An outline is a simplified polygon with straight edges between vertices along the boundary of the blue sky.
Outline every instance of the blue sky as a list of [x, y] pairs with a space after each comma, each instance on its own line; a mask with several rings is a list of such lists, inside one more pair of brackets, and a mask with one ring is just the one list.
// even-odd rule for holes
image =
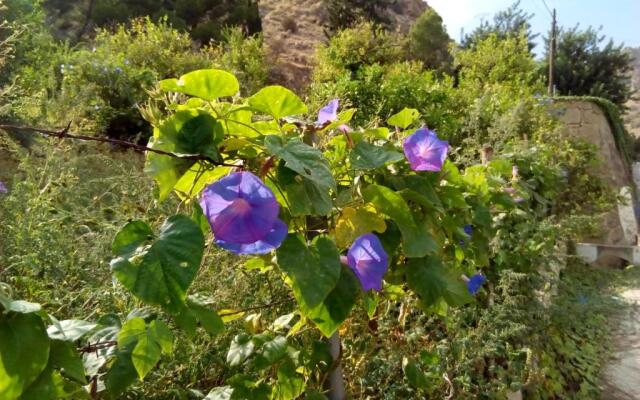
[[[557, 9], [558, 20], [559, 26], [572, 27], [579, 23], [583, 27], [592, 26], [597, 27], [602, 26], [602, 33], [611, 38], [617, 43], [623, 42], [628, 46], [636, 47], [640, 46], [640, 0], [545, 0], [549, 7]], [[494, 12], [507, 8], [514, 0], [426, 0], [442, 17], [451, 37], [459, 41], [461, 27], [467, 33], [471, 32], [483, 20], [492, 19]], [[542, 0], [521, 0], [520, 7], [530, 13], [536, 13], [532, 21], [533, 31], [546, 34], [551, 24], [551, 17], [545, 8]], [[536, 49], [539, 53], [544, 46], [538, 45]]]

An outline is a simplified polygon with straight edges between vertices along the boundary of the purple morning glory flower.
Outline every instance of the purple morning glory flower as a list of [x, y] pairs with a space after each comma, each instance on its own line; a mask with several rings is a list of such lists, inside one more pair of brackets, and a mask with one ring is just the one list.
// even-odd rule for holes
[[371, 233], [367, 233], [355, 239], [348, 251], [347, 256], [347, 264], [353, 271], [360, 281], [364, 291], [372, 289], [379, 291], [382, 289], [382, 280], [385, 273], [388, 268], [389, 258], [377, 236]]
[[463, 226], [463, 231], [470, 237], [472, 236], [473, 232], [473, 227], [471, 224], [467, 224]]
[[470, 294], [475, 295], [479, 290], [483, 284], [486, 280], [486, 278], [481, 274], [476, 274], [467, 280], [467, 287]]
[[447, 155], [449, 145], [448, 142], [438, 139], [436, 133], [426, 128], [421, 128], [405, 139], [403, 144], [404, 152], [410, 164], [411, 168], [415, 171], [432, 171], [436, 172], [441, 170]]
[[4, 183], [0, 181], [0, 194], [4, 194], [8, 193], [8, 189]]
[[217, 245], [236, 254], [266, 254], [279, 247], [282, 242], [287, 235], [288, 231], [288, 228], [286, 224], [280, 220], [277, 220], [272, 229], [262, 240], [247, 244], [232, 243], [221, 240], [216, 240]]
[[287, 232], [287, 227], [278, 217], [280, 207], [272, 191], [256, 176], [249, 172], [235, 172], [211, 184], [203, 190], [200, 203], [204, 213], [209, 222], [217, 244], [224, 248], [239, 254], [257, 254], [269, 252], [280, 245]]
[[339, 99], [332, 99], [328, 104], [321, 108], [318, 114], [318, 119], [316, 122], [317, 125], [323, 125], [328, 122], [332, 122], [338, 119], [337, 111], [339, 104]]

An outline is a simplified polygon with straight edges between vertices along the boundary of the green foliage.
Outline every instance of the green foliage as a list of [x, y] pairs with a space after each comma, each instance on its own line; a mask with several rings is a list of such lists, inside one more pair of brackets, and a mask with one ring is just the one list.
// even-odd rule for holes
[[368, 65], [389, 63], [406, 59], [406, 39], [399, 35], [387, 31], [369, 22], [362, 22], [350, 28], [339, 31], [331, 38], [326, 46], [319, 47], [317, 51], [317, 67], [314, 71], [314, 82], [325, 82], [334, 79], [336, 75], [345, 73], [358, 74], [362, 68]]
[[392, 5], [392, 0], [323, 0], [323, 7], [327, 10], [329, 15], [328, 26], [331, 31], [336, 31], [342, 29], [351, 27], [357, 23], [362, 22], [369, 22], [375, 24], [385, 24], [389, 22], [385, 12], [388, 7]]
[[566, 95], [589, 96], [604, 98], [622, 107], [630, 97], [632, 93], [630, 85], [629, 75], [633, 68], [633, 58], [624, 48], [623, 44], [615, 45], [612, 39], [605, 43], [605, 36], [601, 36], [598, 30], [591, 27], [581, 31], [577, 26], [570, 29], [560, 29], [557, 41], [557, 55], [555, 67], [554, 83], [559, 94]]
[[409, 34], [409, 45], [411, 57], [418, 60], [422, 61], [426, 69], [430, 69], [447, 72], [451, 70], [453, 60], [449, 51], [449, 47], [451, 40], [445, 29], [442, 19], [433, 8], [429, 8], [416, 19]]
[[[247, 38], [238, 30], [227, 30], [224, 36], [230, 41], [214, 45], [195, 51], [190, 36], [173, 29], [164, 18], [156, 24], [149, 19], [137, 19], [126, 25], [119, 25], [114, 32], [99, 29], [95, 38], [85, 46], [75, 49], [70, 49], [64, 45], [51, 45], [51, 49], [40, 45], [28, 54], [39, 57], [16, 72], [18, 89], [31, 96], [16, 97], [11, 104], [17, 119], [52, 126], [62, 126], [71, 121], [74, 127], [115, 138], [143, 140], [150, 135], [150, 128], [138, 110], [148, 98], [148, 90], [152, 90], [159, 80], [180, 75], [195, 69], [219, 67], [236, 71], [250, 89], [264, 84], [267, 75], [261, 37]], [[239, 88], [234, 77], [235, 85], [225, 96], [235, 95]], [[247, 63], [240, 63], [239, 58], [245, 59]]]
[[520, 8], [520, 0], [517, 0], [506, 9], [495, 14], [492, 22], [483, 20], [479, 26], [475, 28], [471, 34], [466, 35], [462, 43], [463, 47], [468, 48], [472, 48], [492, 35], [496, 35], [501, 40], [510, 38], [523, 36], [526, 41], [529, 52], [535, 47], [534, 41], [539, 35], [531, 32], [531, 21], [535, 14], [528, 14]]
[[[113, 239], [111, 269], [119, 283], [104, 292], [106, 249], [100, 248], [98, 263], [75, 234], [66, 237], [70, 243], [26, 252], [47, 266], [75, 254], [101, 266], [102, 275], [80, 270], [103, 298], [95, 326], [70, 319], [50, 330], [57, 335], [80, 338], [80, 345], [106, 341], [110, 346], [83, 356], [86, 375], [112, 399], [130, 394], [187, 397], [187, 388], [209, 391], [219, 381], [226, 385], [212, 390], [207, 398], [291, 399], [305, 393], [318, 398], [333, 361], [320, 337], [342, 331], [348, 345], [344, 358], [349, 376], [362, 376], [363, 384], [386, 388], [389, 398], [442, 397], [448, 389], [466, 398], [500, 395], [533, 382], [533, 355], [544, 351], [538, 345], [549, 327], [541, 304], [536, 301], [540, 267], [553, 262], [557, 243], [585, 233], [583, 222], [606, 203], [601, 188], [588, 172], [594, 149], [555, 136], [549, 110], [531, 96], [537, 88], [531, 60], [520, 37], [500, 42], [491, 37], [474, 49], [460, 52], [461, 73], [458, 89], [447, 77], [443, 82], [414, 63], [361, 65], [354, 76], [341, 75], [346, 85], [367, 88], [371, 105], [362, 119], [386, 125], [360, 128], [354, 111], [342, 111], [338, 122], [318, 128], [303, 101], [285, 87], [269, 86], [248, 97], [238, 96], [238, 81], [229, 74], [216, 70], [199, 70], [162, 83], [144, 114], [155, 130], [149, 146], [176, 153], [174, 157], [156, 153], [147, 153], [147, 172], [158, 182], [154, 203], [148, 186], [141, 189], [136, 178], [129, 183], [143, 200], [133, 204], [154, 204], [146, 209], [126, 206], [105, 224]], [[203, 234], [207, 225], [198, 203], [198, 190], [237, 167], [261, 176], [280, 202], [280, 217], [289, 227], [288, 237], [275, 253], [233, 262]], [[15, 236], [1, 247], [16, 271], [29, 271], [21, 245], [30, 250], [29, 233], [39, 241], [73, 222], [78, 216], [69, 212], [52, 227], [41, 226], [66, 192], [85, 199], [73, 178], [55, 177], [64, 184], [51, 197], [40, 177], [48, 175], [34, 167], [0, 204], [9, 221], [0, 228]], [[382, 293], [363, 293], [353, 270], [340, 264], [340, 255], [363, 227], [377, 233], [391, 260]], [[401, 159], [403, 139], [426, 120], [452, 141], [451, 156], [440, 172], [415, 172]], [[23, 292], [44, 293], [42, 280], [10, 272], [4, 275]], [[488, 140], [501, 144], [491, 162], [478, 163], [475, 146]], [[463, 279], [479, 271], [491, 282], [473, 299]], [[475, 114], [467, 109], [484, 92], [481, 124], [474, 125]], [[91, 200], [79, 218], [95, 218], [95, 200]], [[65, 162], [49, 156], [41, 168], [60, 168]], [[26, 213], [20, 203], [32, 194], [34, 207]], [[487, 53], [491, 43], [499, 56], [492, 63]], [[66, 260], [65, 271], [84, 265]], [[354, 130], [346, 133], [337, 126], [349, 122]], [[383, 379], [371, 372], [384, 363]], [[196, 334], [198, 326], [218, 339]], [[472, 225], [473, 235], [464, 234], [463, 226]], [[78, 305], [64, 304], [71, 316]], [[172, 325], [161, 322], [165, 313], [171, 317]], [[371, 351], [361, 345], [377, 340]], [[504, 73], [507, 65], [515, 70], [513, 76]], [[363, 92], [354, 92], [353, 101], [358, 101]], [[380, 359], [387, 349], [397, 352]], [[176, 361], [161, 358], [171, 352]], [[376, 75], [364, 85], [366, 74]], [[410, 385], [402, 381], [403, 370]], [[49, 260], [41, 252], [51, 251]]]
[[192, 220], [185, 216], [177, 215], [167, 219], [156, 237], [153, 232], [143, 221], [133, 221], [126, 225], [114, 239], [112, 250], [117, 257], [110, 264], [116, 278], [137, 297], [148, 303], [161, 306], [170, 312], [177, 312], [186, 306], [186, 290], [196, 276], [202, 257], [204, 241], [200, 227]]
[[116, 24], [122, 24], [139, 17], [151, 17], [156, 21], [166, 17], [171, 24], [179, 29], [188, 31], [193, 39], [205, 44], [211, 40], [222, 41], [224, 28], [235, 26], [250, 34], [255, 34], [261, 32], [261, 24], [257, 2], [250, 0], [239, 2], [224, 0], [207, 0], [194, 2], [185, 0], [167, 0], [160, 3], [152, 0], [94, 0], [90, 1], [80, 0], [44, 0], [44, 6], [53, 22], [57, 36], [69, 39], [79, 39], [90, 34], [96, 28], [103, 28]]

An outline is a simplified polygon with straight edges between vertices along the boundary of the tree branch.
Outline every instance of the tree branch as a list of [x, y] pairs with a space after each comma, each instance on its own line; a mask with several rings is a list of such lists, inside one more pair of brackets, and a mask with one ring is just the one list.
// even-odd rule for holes
[[76, 140], [89, 141], [114, 144], [141, 152], [152, 152], [158, 154], [180, 159], [196, 161], [205, 161], [214, 165], [232, 167], [241, 167], [241, 165], [231, 164], [217, 161], [207, 156], [199, 154], [178, 154], [141, 145], [132, 142], [121, 140], [103, 137], [82, 135], [78, 134], [72, 134], [68, 132], [71, 124], [70, 122], [66, 128], [57, 131], [33, 127], [0, 124], [0, 130], [11, 131], [23, 131], [42, 134], [49, 137], [54, 137], [59, 139], [63, 139], [67, 138]]

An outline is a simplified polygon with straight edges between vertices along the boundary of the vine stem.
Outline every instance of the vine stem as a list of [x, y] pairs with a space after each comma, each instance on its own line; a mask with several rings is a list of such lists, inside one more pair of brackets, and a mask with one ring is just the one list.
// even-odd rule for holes
[[0, 130], [9, 131], [25, 131], [35, 133], [39, 133], [49, 137], [54, 137], [59, 139], [63, 139], [67, 138], [77, 140], [86, 141], [90, 141], [113, 144], [132, 149], [141, 152], [150, 152], [175, 158], [196, 161], [205, 161], [214, 165], [220, 166], [239, 167], [240, 165], [224, 163], [211, 159], [210, 157], [199, 154], [179, 154], [157, 149], [131, 142], [122, 140], [96, 136], [92, 136], [69, 133], [71, 122], [65, 128], [58, 130], [43, 129], [35, 127], [23, 126], [0, 124]]
[[346, 400], [346, 392], [343, 377], [341, 366], [341, 340], [338, 330], [328, 340], [330, 354], [333, 360], [333, 364], [331, 369], [329, 372], [328, 380], [329, 398], [331, 400]]

